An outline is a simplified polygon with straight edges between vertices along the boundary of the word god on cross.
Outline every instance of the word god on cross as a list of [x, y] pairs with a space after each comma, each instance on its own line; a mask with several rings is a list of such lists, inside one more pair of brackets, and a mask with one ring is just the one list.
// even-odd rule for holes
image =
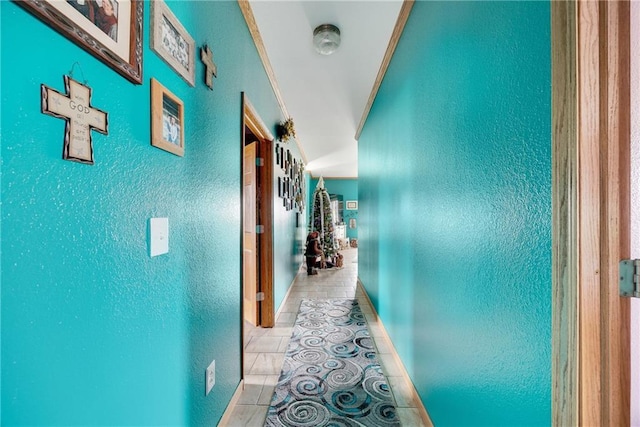
[[41, 84], [41, 109], [42, 113], [66, 120], [63, 153], [63, 159], [89, 164], [94, 164], [94, 160], [91, 131], [94, 130], [103, 134], [108, 135], [108, 113], [91, 106], [91, 88], [80, 83], [65, 74], [64, 79], [66, 95]]

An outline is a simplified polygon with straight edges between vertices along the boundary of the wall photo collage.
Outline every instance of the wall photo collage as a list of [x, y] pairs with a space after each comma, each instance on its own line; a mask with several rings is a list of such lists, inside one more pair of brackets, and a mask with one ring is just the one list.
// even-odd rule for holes
[[278, 196], [283, 199], [283, 205], [287, 211], [296, 210], [302, 214], [305, 205], [304, 200], [305, 189], [304, 178], [304, 165], [302, 161], [294, 158], [289, 149], [285, 150], [282, 144], [275, 144], [275, 153], [276, 165], [279, 165], [285, 176], [278, 176]]
[[[143, 84], [143, 57], [144, 0], [70, 0], [64, 1], [12, 0], [17, 4], [88, 52], [134, 84]], [[63, 94], [45, 85], [41, 85], [41, 112], [67, 121], [63, 150], [63, 159], [94, 165], [94, 153], [91, 137], [91, 129], [108, 135], [106, 113], [90, 106], [91, 88], [73, 79], [73, 69], [81, 64], [75, 62], [68, 76], [64, 76], [67, 93]], [[153, 0], [150, 5], [150, 48], [191, 86], [195, 88], [196, 48], [194, 40], [163, 0]], [[151, 101], [150, 110], [152, 125], [151, 145], [179, 156], [185, 155], [184, 103], [155, 79], [151, 78]], [[81, 101], [82, 110], [72, 112], [83, 115], [81, 125], [87, 129], [77, 141], [71, 141], [69, 134], [71, 130], [70, 107], [63, 111], [54, 111], [50, 101], [70, 99], [75, 107]], [[210, 46], [203, 44], [199, 56], [204, 65], [203, 82], [209, 89], [213, 89], [212, 78], [218, 76]], [[94, 118], [97, 113], [106, 115], [98, 119]]]

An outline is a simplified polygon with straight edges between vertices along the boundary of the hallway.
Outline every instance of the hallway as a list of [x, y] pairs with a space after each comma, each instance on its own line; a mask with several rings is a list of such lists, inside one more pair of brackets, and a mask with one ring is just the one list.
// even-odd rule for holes
[[420, 419], [419, 401], [412, 387], [408, 387], [403, 377], [403, 368], [399, 366], [394, 356], [393, 351], [361, 286], [357, 285], [358, 272], [357, 249], [342, 250], [344, 257], [344, 268], [340, 269], [321, 270], [317, 276], [308, 276], [305, 269], [300, 270], [290, 291], [277, 315], [275, 328], [265, 329], [245, 326], [245, 388], [234, 407], [226, 410], [232, 412], [227, 424], [223, 421], [220, 425], [235, 427], [259, 427], [263, 426], [274, 388], [278, 380], [284, 358], [301, 301], [306, 298], [357, 298], [368, 323], [368, 327], [376, 345], [379, 362], [382, 366], [395, 399], [396, 406], [402, 425], [411, 426], [425, 425]]
[[[324, 87], [308, 76], [290, 42], [275, 43], [285, 58], [295, 63], [289, 80], [275, 69], [276, 56], [265, 49], [267, 30], [288, 33], [298, 26], [303, 36], [292, 40], [314, 59], [314, 72], [344, 79], [328, 88], [355, 106], [351, 81], [331, 62], [341, 58], [356, 62], [372, 54], [351, 44], [353, 33], [371, 40], [369, 31], [355, 32], [340, 21], [344, 42], [334, 56], [322, 57], [313, 52], [312, 37], [316, 24], [301, 13], [325, 6], [375, 6], [370, 2], [302, 2], [297, 15], [284, 14], [262, 34], [248, 6], [272, 11], [288, 2], [204, 2], [171, 0], [161, 9], [154, 2], [124, 1], [119, 29], [135, 37], [117, 39], [124, 49], [118, 63], [105, 62], [105, 52], [74, 37], [51, 16], [38, 15], [29, 5], [72, 7], [69, 2], [1, 1], [3, 80], [1, 205], [2, 425], [160, 425], [191, 426], [223, 424], [260, 426], [302, 296], [367, 298], [356, 291], [360, 284], [374, 303], [384, 330], [370, 312], [371, 329], [388, 372], [394, 359], [383, 332], [388, 332], [421, 398], [414, 410], [394, 381], [403, 377], [392, 371], [390, 382], [404, 418], [426, 405], [434, 425], [545, 425], [561, 416], [577, 417], [577, 370], [590, 374], [579, 358], [581, 315], [577, 299], [587, 295], [576, 285], [581, 258], [601, 268], [600, 253], [613, 263], [613, 251], [597, 252], [595, 242], [614, 242], [599, 229], [582, 239], [580, 224], [613, 228], [604, 216], [612, 189], [603, 142], [614, 134], [609, 117], [585, 120], [574, 110], [598, 114], [628, 112], [628, 108], [610, 108], [616, 99], [598, 85], [617, 75], [600, 66], [577, 67], [576, 53], [591, 52], [576, 40], [576, 22], [602, 22], [615, 2], [404, 2], [406, 23], [385, 60], [367, 110], [351, 114], [335, 105], [312, 116], [319, 129], [306, 127], [282, 82], [302, 81], [295, 93], [304, 97], [308, 86]], [[247, 343], [243, 338], [243, 175], [244, 95], [273, 139], [272, 162], [257, 161], [271, 171], [272, 220], [259, 224], [272, 233], [274, 303], [270, 329], [254, 331]], [[308, 229], [309, 194], [319, 176], [353, 183], [357, 191], [330, 190], [358, 207], [345, 213], [357, 226], [357, 265], [300, 278], [300, 231]], [[83, 105], [109, 114], [107, 134], [91, 130], [83, 134], [92, 151], [92, 165], [64, 159], [71, 121], [44, 113], [48, 89], [67, 94], [69, 77], [90, 92]], [[164, 11], [194, 42], [188, 76], [166, 60], [170, 52], [160, 53], [149, 35]], [[182, 157], [155, 144], [165, 96], [152, 98], [152, 78], [164, 87], [168, 104], [182, 105]], [[324, 134], [339, 129], [322, 120], [325, 113], [346, 119], [348, 140]], [[586, 125], [593, 125], [589, 161], [576, 157]], [[296, 139], [277, 140], [279, 125], [295, 118]], [[203, 79], [213, 68], [198, 55], [205, 46], [217, 65], [213, 88]], [[351, 174], [332, 171], [357, 152], [357, 168]], [[295, 166], [303, 172], [303, 199], [294, 199]], [[574, 84], [582, 70], [599, 74], [593, 84]], [[587, 19], [575, 11], [584, 5], [606, 15]], [[206, 372], [215, 365], [215, 385], [208, 395]], [[84, 18], [68, 19], [84, 23], [103, 38], [113, 39]], [[582, 167], [598, 160], [597, 174], [582, 174]], [[336, 163], [318, 151], [335, 146]], [[595, 91], [597, 96], [576, 96], [576, 87]], [[599, 48], [587, 65], [607, 58]], [[139, 72], [137, 82], [119, 66]], [[602, 314], [605, 300], [589, 305]], [[168, 225], [152, 235], [151, 223]], [[366, 28], [371, 22], [360, 15], [356, 23]], [[592, 283], [606, 276], [599, 268]], [[618, 153], [609, 142], [606, 155]], [[156, 254], [158, 239], [166, 253]]]

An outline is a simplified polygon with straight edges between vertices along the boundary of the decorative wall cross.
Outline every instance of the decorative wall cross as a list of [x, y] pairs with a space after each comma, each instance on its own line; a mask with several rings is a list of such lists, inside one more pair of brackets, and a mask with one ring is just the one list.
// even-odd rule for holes
[[211, 89], [213, 89], [213, 77], [217, 77], [217, 67], [213, 60], [213, 54], [209, 47], [205, 44], [201, 49], [201, 59], [205, 66], [205, 82], [207, 86]]
[[91, 106], [92, 89], [74, 80], [70, 76], [64, 75], [65, 95], [42, 84], [41, 89], [41, 109], [42, 113], [66, 120], [63, 153], [63, 159], [89, 164], [94, 164], [91, 129], [96, 131], [108, 135], [108, 113]]

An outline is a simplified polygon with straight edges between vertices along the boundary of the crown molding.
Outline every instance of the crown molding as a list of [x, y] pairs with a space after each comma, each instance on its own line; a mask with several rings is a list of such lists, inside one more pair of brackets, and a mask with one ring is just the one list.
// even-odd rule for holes
[[[288, 118], [290, 117], [281, 93], [262, 38], [256, 21], [249, 0], [238, 0], [238, 4], [242, 13], [266, 73], [279, 106], [283, 117]], [[297, 138], [294, 138], [299, 151], [305, 164], [309, 163], [305, 153]]]

